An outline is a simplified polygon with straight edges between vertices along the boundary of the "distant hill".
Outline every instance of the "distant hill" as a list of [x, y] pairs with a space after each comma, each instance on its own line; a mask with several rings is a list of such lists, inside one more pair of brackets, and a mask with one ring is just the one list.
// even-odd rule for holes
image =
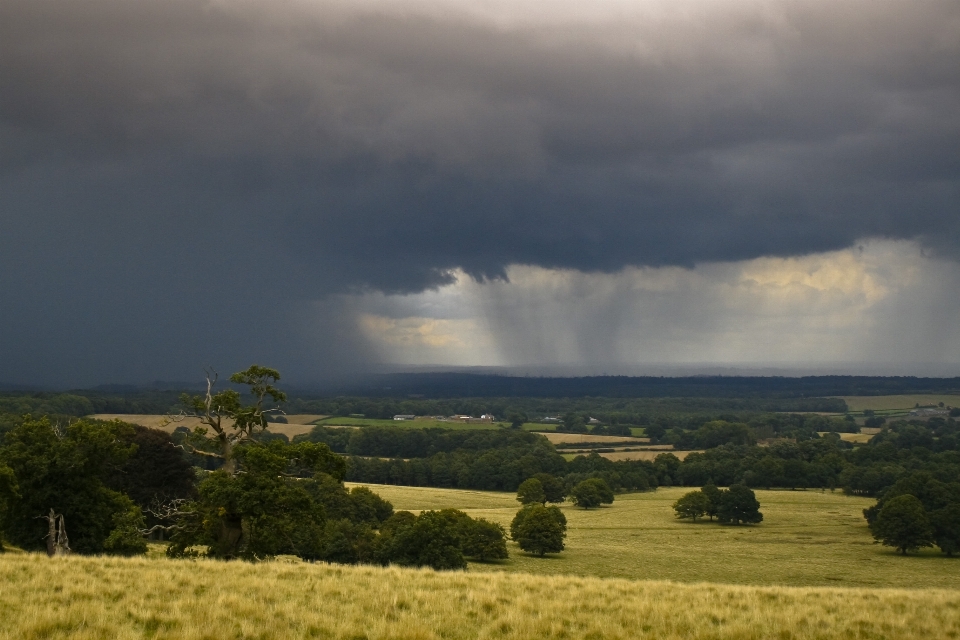
[[296, 395], [341, 395], [375, 397], [408, 397], [441, 398], [466, 397], [601, 397], [635, 398], [652, 397], [793, 397], [858, 396], [960, 392], [960, 378], [937, 378], [869, 376], [743, 377], [714, 376], [658, 377], [649, 376], [525, 377], [446, 372], [442, 373], [401, 373], [373, 375], [348, 385], [330, 386], [310, 392], [305, 390]]

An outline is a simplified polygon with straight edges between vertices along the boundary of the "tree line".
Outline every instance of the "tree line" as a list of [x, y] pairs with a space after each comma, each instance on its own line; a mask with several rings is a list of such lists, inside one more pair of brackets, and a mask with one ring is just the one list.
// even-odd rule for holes
[[[50, 555], [75, 553], [144, 554], [147, 535], [169, 542], [165, 552], [174, 558], [202, 554], [216, 558], [260, 559], [287, 553], [312, 561], [430, 566], [437, 569], [465, 568], [467, 557], [483, 561], [507, 558], [506, 533], [501, 525], [451, 509], [421, 513], [395, 512], [392, 505], [364, 486], [347, 490], [343, 483], [348, 464], [322, 441], [293, 443], [263, 437], [267, 424], [266, 402], [283, 402], [285, 395], [274, 386], [280, 375], [273, 369], [253, 366], [230, 377], [232, 383], [248, 387], [252, 398], [244, 403], [236, 389], [215, 390], [216, 376], [207, 378], [207, 394], [182, 397], [181, 402], [192, 409], [203, 425], [178, 444], [166, 433], [117, 421], [73, 420], [66, 423], [25, 416], [4, 436], [0, 451], [0, 552], [5, 541], [27, 550], [46, 549]], [[561, 550], [566, 522], [523, 508], [513, 523], [512, 536], [523, 548], [539, 555]], [[198, 470], [189, 463], [187, 454], [218, 459], [215, 471]]]

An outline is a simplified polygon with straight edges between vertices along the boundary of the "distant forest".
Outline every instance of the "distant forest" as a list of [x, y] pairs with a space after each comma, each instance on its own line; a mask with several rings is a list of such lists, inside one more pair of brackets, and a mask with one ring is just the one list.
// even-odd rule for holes
[[[846, 411], [845, 402], [827, 396], [872, 395], [960, 392], [960, 378], [877, 377], [873, 376], [744, 377], [703, 376], [669, 378], [610, 376], [569, 378], [521, 377], [451, 373], [372, 375], [359, 385], [326, 391], [290, 390], [286, 412], [337, 415], [363, 414], [370, 418], [388, 418], [395, 414], [437, 415], [494, 413], [499, 417], [511, 410], [526, 411], [532, 419], [539, 415], [554, 415], [572, 411], [597, 414], [602, 419], [642, 425], [660, 415], [715, 415], [721, 412], [733, 416], [745, 412], [765, 412]], [[114, 386], [58, 392], [14, 391], [0, 392], [0, 433], [12, 419], [26, 414], [75, 417], [99, 413], [156, 414], [179, 411], [180, 392], [198, 390], [185, 385], [186, 389], [156, 389]]]

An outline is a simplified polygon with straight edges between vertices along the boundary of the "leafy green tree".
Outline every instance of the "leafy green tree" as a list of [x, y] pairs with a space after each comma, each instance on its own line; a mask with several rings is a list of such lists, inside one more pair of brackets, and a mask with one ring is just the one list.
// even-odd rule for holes
[[887, 546], [894, 547], [904, 555], [909, 551], [934, 544], [934, 531], [921, 501], [913, 495], [903, 494], [887, 501], [870, 527], [875, 539]]
[[367, 487], [355, 487], [350, 490], [349, 496], [353, 507], [353, 522], [362, 522], [370, 524], [376, 527], [393, 515], [393, 506], [389, 501], [385, 500]]
[[204, 396], [181, 395], [181, 402], [191, 409], [205, 427], [198, 427], [197, 435], [204, 438], [207, 426], [213, 431], [212, 438], [216, 443], [227, 473], [235, 473], [232, 450], [238, 443], [254, 439], [266, 429], [271, 408], [265, 408], [264, 403], [268, 398], [275, 403], [286, 401], [286, 394], [273, 385], [281, 379], [278, 371], [257, 365], [252, 365], [245, 370], [229, 376], [231, 382], [248, 386], [253, 399], [253, 404], [244, 404], [240, 393], [232, 388], [213, 393], [218, 374], [209, 371], [206, 378], [207, 390]]
[[3, 552], [3, 531], [5, 530], [9, 511], [13, 503], [20, 497], [15, 475], [11, 469], [0, 461], [0, 552]]
[[467, 565], [464, 555], [461, 534], [460, 512], [452, 509], [438, 511], [426, 511], [412, 518], [396, 514], [384, 524], [377, 555], [382, 562], [417, 567], [428, 566], [436, 570], [465, 569]]
[[[7, 540], [27, 550], [43, 549], [48, 532], [47, 523], [38, 518], [47, 516], [51, 509], [63, 517], [72, 550], [79, 553], [132, 552], [132, 547], [120, 540], [130, 541], [129, 528], [142, 521], [140, 510], [126, 495], [108, 488], [103, 480], [110, 468], [123, 464], [135, 448], [124, 441], [132, 428], [121, 423], [77, 420], [63, 428], [52, 425], [47, 418], [33, 419], [27, 417], [21, 424], [6, 434], [0, 453], [0, 465], [9, 468], [16, 481], [17, 494], [7, 489], [7, 516], [4, 526]], [[113, 541], [109, 549], [106, 544], [111, 535]], [[124, 530], [113, 535], [118, 527]]]
[[674, 503], [673, 507], [678, 518], [690, 518], [695, 522], [697, 518], [705, 515], [709, 507], [709, 500], [705, 494], [701, 491], [693, 491], [686, 494], [679, 499]]
[[325, 561], [346, 564], [352, 564], [373, 562], [375, 558], [376, 535], [367, 523], [355, 523], [347, 519], [327, 520], [324, 528], [322, 542], [322, 549], [318, 558]]
[[460, 533], [463, 552], [465, 556], [484, 561], [507, 558], [506, 535], [502, 526], [482, 518], [472, 519], [468, 517], [466, 521], [461, 523], [461, 529]]
[[566, 497], [563, 483], [556, 477], [548, 473], [538, 473], [532, 477], [536, 479], [541, 483], [545, 496], [547, 502], [554, 503], [563, 503]]
[[267, 444], [251, 442], [237, 447], [232, 453], [241, 472], [232, 474], [223, 469], [211, 473], [198, 487], [198, 498], [180, 509], [176, 516], [168, 555], [187, 555], [192, 547], [207, 546], [209, 556], [224, 558], [262, 558], [280, 554], [290, 554], [309, 559], [322, 558], [326, 518], [323, 506], [311, 493], [312, 484], [319, 481], [298, 479], [305, 469], [313, 470], [318, 478], [342, 478], [343, 462], [323, 444], [315, 443], [288, 444], [274, 439]]
[[563, 416], [563, 426], [565, 431], [572, 433], [586, 433], [587, 431], [586, 423], [583, 417], [579, 414], [573, 412], [569, 412]]
[[708, 484], [702, 487], [701, 491], [707, 499], [707, 505], [705, 513], [711, 520], [718, 515], [722, 493], [714, 484]]
[[529, 421], [528, 416], [524, 411], [516, 409], [508, 412], [506, 417], [509, 422], [512, 429], [520, 429], [525, 423]]
[[594, 508], [598, 507], [602, 504], [611, 504], [614, 500], [614, 495], [608, 484], [602, 478], [588, 478], [575, 485], [570, 494], [571, 499], [576, 505], [585, 509]]
[[728, 490], [721, 492], [720, 503], [718, 511], [718, 522], [736, 525], [743, 523], [759, 523], [764, 519], [759, 509], [760, 505], [753, 491], [744, 485], [735, 484], [730, 486]]
[[596, 485], [583, 480], [572, 488], [570, 492], [570, 497], [573, 503], [577, 506], [585, 509], [596, 508], [601, 505], [601, 495]]
[[134, 453], [121, 464], [107, 469], [105, 481], [110, 488], [126, 494], [142, 509], [149, 509], [157, 503], [194, 496], [196, 486], [196, 475], [193, 467], [186, 458], [182, 449], [175, 445], [169, 434], [158, 429], [152, 429], [136, 425], [129, 425], [130, 430], [125, 430], [123, 441], [129, 445], [134, 445]]
[[518, 543], [522, 550], [542, 557], [547, 553], [560, 553], [564, 548], [564, 539], [566, 535], [566, 519], [558, 507], [554, 506], [531, 505], [523, 508], [518, 512], [511, 524], [511, 538]]
[[529, 478], [521, 483], [517, 491], [517, 500], [525, 505], [534, 503], [545, 504], [546, 498], [542, 483], [537, 478]]
[[960, 550], [960, 503], [954, 502], [933, 512], [930, 519], [934, 529], [935, 543], [946, 555], [951, 556]]

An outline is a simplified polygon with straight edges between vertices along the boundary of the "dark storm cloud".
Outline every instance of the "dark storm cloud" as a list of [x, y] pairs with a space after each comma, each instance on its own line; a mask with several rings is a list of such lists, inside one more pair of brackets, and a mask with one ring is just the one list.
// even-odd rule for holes
[[863, 237], [917, 238], [945, 254], [960, 248], [960, 6], [955, 2], [719, 2], [580, 7], [507, 4], [481, 15], [451, 3], [166, 2], [7, 0], [0, 4], [0, 200], [4, 229], [0, 242], [0, 291], [9, 304], [0, 322], [8, 367], [34, 367], [30, 349], [60, 354], [81, 377], [177, 369], [188, 355], [202, 364], [228, 353], [268, 354], [309, 372], [311, 359], [290, 336], [304, 329], [299, 302], [349, 290], [414, 291], [446, 281], [450, 268], [495, 278], [511, 263], [596, 270], [800, 254], [844, 247]]

